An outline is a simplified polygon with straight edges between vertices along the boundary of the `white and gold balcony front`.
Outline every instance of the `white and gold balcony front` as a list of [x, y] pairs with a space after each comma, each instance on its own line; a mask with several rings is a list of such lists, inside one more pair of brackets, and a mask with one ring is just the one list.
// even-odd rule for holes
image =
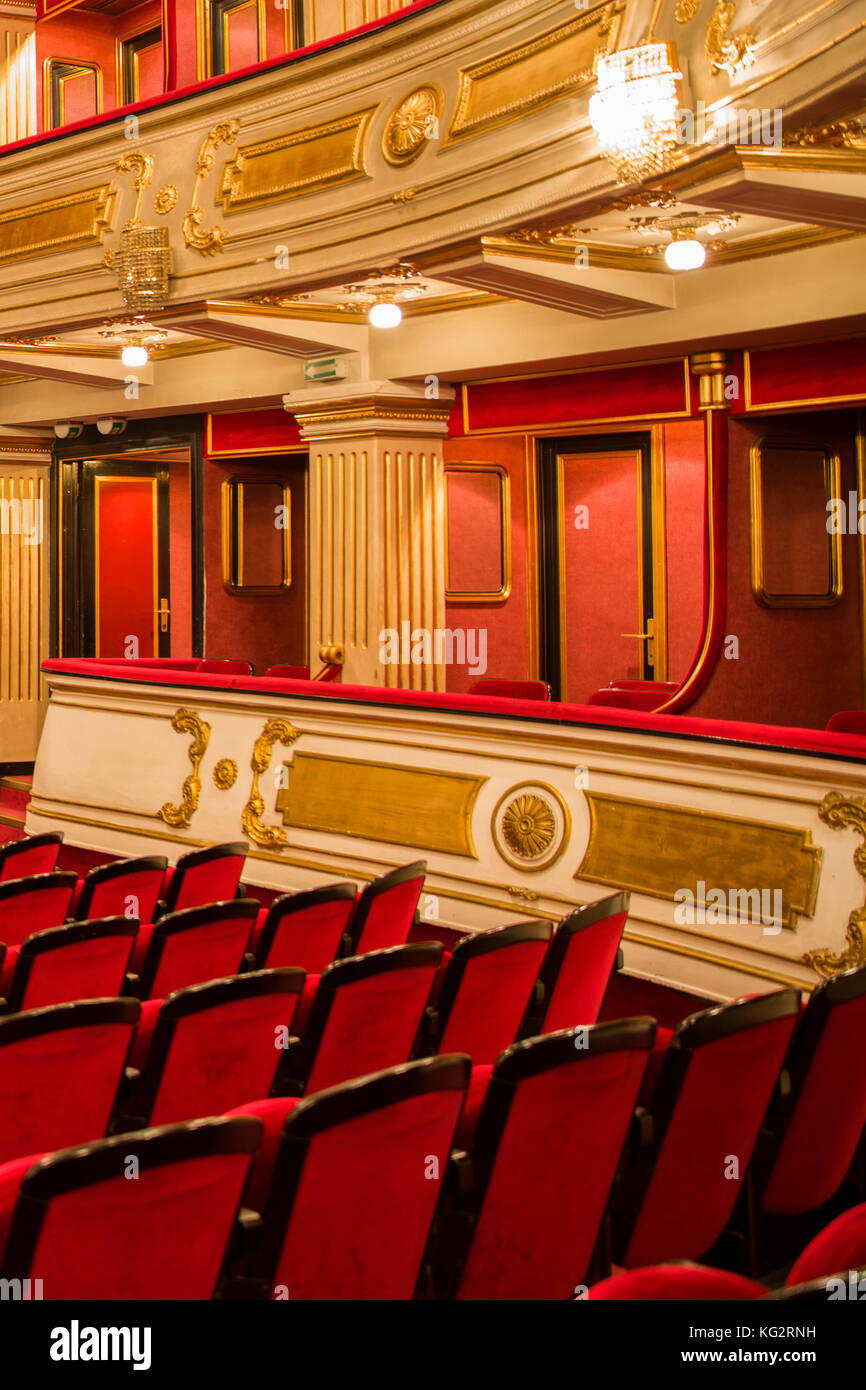
[[[568, 0], [446, 0], [363, 36], [158, 106], [5, 152], [0, 210], [0, 424], [30, 426], [113, 413], [152, 415], [278, 399], [303, 385], [303, 360], [330, 352], [347, 356], [352, 381], [463, 379], [517, 366], [522, 370], [699, 348], [711, 333], [714, 346], [853, 322], [866, 306], [864, 254], [866, 142], [859, 119], [857, 80], [866, 63], [866, 38], [858, 0], [796, 0], [748, 7], [748, 32], [736, 5], [703, 0], [619, 0], [582, 9]], [[641, 186], [619, 185], [588, 119], [598, 58], [641, 43], [649, 33], [677, 47], [682, 109], [691, 114], [669, 170]], [[140, 197], [130, 153], [144, 155], [150, 175], [139, 207], [142, 221], [168, 230], [172, 269], [167, 306], [154, 320], [168, 337], [130, 396], [116, 349], [102, 344], [97, 329], [123, 312], [112, 259]], [[370, 328], [357, 292], [398, 266], [408, 267], [421, 291], [395, 332]], [[659, 253], [680, 227], [708, 246], [704, 269], [686, 274], [670, 271]]]

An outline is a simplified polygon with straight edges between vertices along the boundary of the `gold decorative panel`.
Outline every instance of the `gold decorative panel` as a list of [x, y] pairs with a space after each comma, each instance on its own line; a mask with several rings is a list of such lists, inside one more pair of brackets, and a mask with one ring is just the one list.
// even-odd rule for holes
[[117, 192], [108, 183], [58, 197], [0, 212], [0, 263], [100, 244], [105, 227], [110, 227]]
[[[839, 972], [866, 965], [866, 906], [852, 910], [848, 919], [844, 946], [838, 954], [827, 946], [806, 953], [801, 959], [823, 977], [828, 978]], [[861, 797], [849, 796], [837, 790], [826, 795], [819, 808], [820, 819], [833, 829], [853, 828], [860, 837], [860, 843], [854, 851], [854, 864], [862, 879], [866, 880], [866, 801]]]
[[597, 52], [605, 50], [612, 35], [612, 7], [599, 8], [544, 33], [528, 42], [461, 70], [457, 106], [444, 144], [468, 137], [518, 118], [529, 111], [588, 88], [594, 81], [594, 62]]
[[316, 191], [366, 176], [364, 157], [364, 141], [376, 107], [371, 107], [328, 122], [309, 127], [268, 140], [240, 147], [233, 159], [224, 165], [219, 193], [225, 214]]
[[471, 832], [471, 815], [479, 792], [487, 778], [448, 772], [437, 772], [316, 754], [298, 752], [289, 766], [289, 786], [278, 793], [276, 804], [285, 824], [298, 828], [473, 858], [477, 858]]
[[707, 893], [718, 888], [726, 894], [746, 890], [782, 890], [782, 910], [778, 917], [785, 928], [793, 929], [799, 914], [814, 915], [823, 850], [812, 844], [809, 830], [585, 791], [591, 820], [589, 845], [575, 877], [673, 901], [678, 890], [695, 892], [698, 882], [704, 882]]

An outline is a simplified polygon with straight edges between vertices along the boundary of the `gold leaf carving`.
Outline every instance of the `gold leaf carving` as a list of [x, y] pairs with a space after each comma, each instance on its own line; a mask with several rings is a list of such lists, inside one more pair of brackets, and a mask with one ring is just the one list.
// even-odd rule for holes
[[267, 721], [255, 744], [251, 764], [253, 775], [250, 797], [242, 815], [242, 827], [247, 836], [257, 844], [271, 847], [287, 844], [287, 836], [280, 827], [264, 825], [261, 818], [266, 805], [259, 789], [259, 777], [269, 770], [274, 744], [279, 743], [288, 748], [298, 738], [299, 733], [288, 720], [276, 718]]
[[174, 732], [192, 734], [192, 741], [188, 753], [192, 768], [191, 774], [184, 780], [180, 806], [166, 801], [157, 814], [165, 823], [176, 828], [188, 828], [199, 803], [201, 788], [199, 773], [201, 762], [207, 749], [211, 730], [210, 725], [204, 721], [194, 711], [179, 708], [171, 719], [171, 726]]
[[186, 245], [206, 256], [224, 250], [224, 232], [218, 227], [201, 230], [204, 212], [198, 201], [201, 184], [213, 167], [217, 149], [221, 143], [231, 144], [236, 141], [240, 127], [239, 121], [233, 119], [217, 123], [211, 129], [202, 144], [196, 164], [196, 179], [191, 205], [184, 216], [182, 224]]
[[[851, 912], [847, 924], [845, 949], [835, 956], [829, 948], [820, 948], [805, 954], [801, 959], [823, 977], [829, 977], [837, 973], [866, 964], [866, 906]], [[866, 879], [866, 802], [863, 798], [849, 797], [840, 792], [830, 792], [825, 797], [818, 811], [820, 819], [833, 829], [854, 828], [861, 837], [861, 843], [854, 851], [854, 864], [861, 878]]]

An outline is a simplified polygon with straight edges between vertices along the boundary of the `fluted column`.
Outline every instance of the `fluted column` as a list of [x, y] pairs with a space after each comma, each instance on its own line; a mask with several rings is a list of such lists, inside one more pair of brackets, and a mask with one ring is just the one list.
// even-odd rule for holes
[[311, 661], [341, 659], [344, 682], [426, 690], [445, 689], [442, 642], [436, 638], [444, 630], [446, 565], [444, 469], [441, 442], [445, 435], [454, 393], [443, 390], [437, 399], [428, 399], [424, 388], [388, 382], [362, 382], [295, 392], [284, 397], [284, 407], [293, 413], [310, 448], [310, 570], [309, 581]]

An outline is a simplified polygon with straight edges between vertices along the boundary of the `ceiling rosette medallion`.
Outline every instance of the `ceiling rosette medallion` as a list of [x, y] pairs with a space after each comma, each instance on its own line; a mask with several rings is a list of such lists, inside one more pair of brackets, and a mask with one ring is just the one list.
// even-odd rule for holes
[[511, 788], [499, 802], [492, 817], [491, 831], [498, 853], [511, 866], [526, 871], [538, 871], [547, 867], [557, 859], [567, 844], [570, 832], [570, 817], [566, 804], [558, 793], [544, 784], [527, 783]]

